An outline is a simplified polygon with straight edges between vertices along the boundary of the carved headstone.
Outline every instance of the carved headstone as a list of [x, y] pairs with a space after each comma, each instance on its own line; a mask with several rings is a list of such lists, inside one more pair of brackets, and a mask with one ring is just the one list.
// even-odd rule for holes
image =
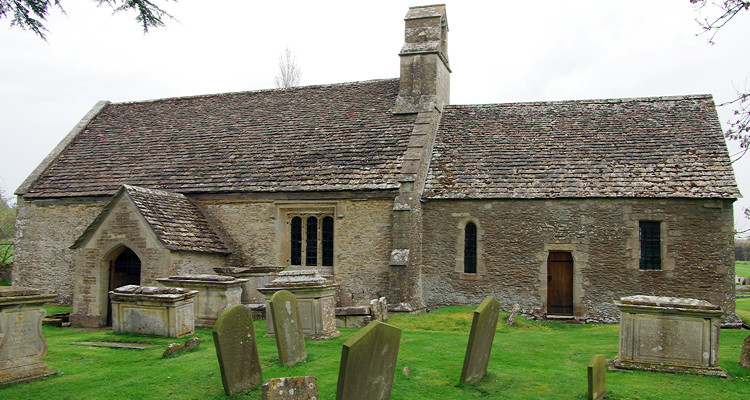
[[606, 395], [606, 373], [607, 367], [605, 355], [594, 355], [587, 368], [588, 372], [588, 400], [594, 400], [602, 398]]
[[256, 336], [254, 331], [251, 310], [243, 305], [236, 305], [228, 308], [218, 318], [213, 329], [213, 335], [225, 393], [230, 396], [236, 393], [249, 390], [261, 383], [262, 377], [256, 341]]
[[281, 364], [285, 366], [292, 366], [307, 359], [307, 355], [296, 298], [290, 291], [282, 290], [275, 293], [271, 298], [269, 302], [270, 308], [270, 315], [274, 328], [277, 348]]
[[750, 335], [744, 339], [739, 362], [737, 363], [741, 366], [745, 368], [750, 369]]
[[318, 393], [316, 377], [312, 376], [302, 376], [300, 377], [290, 377], [269, 379], [263, 384], [262, 391], [262, 400], [318, 400]]
[[467, 384], [473, 384], [482, 380], [486, 373], [496, 328], [500, 307], [499, 302], [491, 296], [488, 296], [474, 312], [472, 325], [464, 361], [461, 377], [461, 382]]
[[57, 295], [44, 293], [40, 290], [18, 287], [4, 287], [0, 288], [0, 384], [33, 380], [57, 373], [55, 370], [50, 370], [43, 361], [47, 352], [47, 343], [42, 332], [42, 323], [45, 313], [42, 305], [55, 299]]
[[343, 344], [337, 387], [337, 400], [388, 400], [390, 396], [398, 353], [401, 334], [401, 329], [378, 321], [373, 321]]

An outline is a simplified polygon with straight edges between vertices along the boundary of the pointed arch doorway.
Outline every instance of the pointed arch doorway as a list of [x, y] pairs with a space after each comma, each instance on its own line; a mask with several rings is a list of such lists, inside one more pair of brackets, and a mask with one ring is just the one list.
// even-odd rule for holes
[[[109, 277], [108, 292], [122, 286], [134, 284], [135, 285], [140, 285], [141, 279], [141, 259], [129, 248], [123, 247], [119, 253], [115, 252], [116, 255], [110, 258], [109, 263]], [[107, 326], [112, 326], [112, 312], [111, 301], [107, 292]]]

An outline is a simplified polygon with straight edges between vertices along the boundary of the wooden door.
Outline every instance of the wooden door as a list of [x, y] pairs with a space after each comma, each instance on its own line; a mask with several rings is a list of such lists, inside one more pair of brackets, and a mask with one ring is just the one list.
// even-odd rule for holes
[[[108, 292], [119, 287], [132, 284], [139, 285], [141, 280], [141, 262], [137, 255], [131, 250], [126, 248], [114, 259], [110, 261], [109, 272], [109, 279]], [[107, 324], [109, 327], [112, 323], [112, 313], [111, 302], [108, 294], [108, 305]]]
[[547, 306], [547, 314], [552, 315], [573, 315], [573, 260], [571, 252], [550, 252], [548, 257], [547, 266], [548, 283], [547, 288], [548, 297]]

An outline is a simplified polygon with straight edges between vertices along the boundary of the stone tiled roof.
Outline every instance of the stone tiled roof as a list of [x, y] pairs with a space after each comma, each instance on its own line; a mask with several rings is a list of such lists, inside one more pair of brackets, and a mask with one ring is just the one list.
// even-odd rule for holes
[[425, 190], [426, 198], [533, 198], [629, 197], [735, 198], [739, 196], [714, 104], [710, 95], [654, 98], [451, 106], [446, 107], [437, 136]]
[[123, 183], [186, 193], [369, 190], [398, 188], [398, 174], [415, 115], [394, 115], [390, 112], [399, 91], [399, 81], [394, 79], [168, 99], [139, 102], [109, 104], [83, 129], [23, 194], [27, 197], [57, 197], [113, 195]]
[[228, 248], [211, 226], [200, 209], [183, 194], [124, 185], [100, 214], [84, 232], [71, 248], [81, 247], [96, 230], [107, 215], [110, 209], [123, 194], [127, 194], [153, 231], [166, 248], [177, 251], [189, 251], [219, 253], [229, 253]]

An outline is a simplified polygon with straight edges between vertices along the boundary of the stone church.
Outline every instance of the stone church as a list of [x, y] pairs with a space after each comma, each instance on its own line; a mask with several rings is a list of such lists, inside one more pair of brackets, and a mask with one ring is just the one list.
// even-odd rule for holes
[[393, 311], [416, 312], [450, 304], [475, 304], [492, 294], [507, 308], [519, 303], [524, 313], [544, 318], [572, 318], [591, 321], [615, 321], [619, 315], [612, 300], [636, 294], [699, 298], [723, 306], [724, 322], [734, 322], [733, 201], [739, 196], [713, 100], [710, 95], [454, 106], [449, 100], [451, 68], [447, 50], [448, 24], [444, 5], [410, 8], [405, 19], [405, 43], [400, 52], [400, 78], [121, 103], [99, 102], [19, 187], [15, 283], [58, 293], [58, 301], [73, 305], [72, 321], [90, 326], [107, 324], [107, 291], [125, 283], [156, 285], [155, 279], [176, 274], [213, 273], [213, 268], [280, 266], [290, 269], [316, 269], [336, 280], [338, 306], [366, 304], [370, 299], [385, 295]]

